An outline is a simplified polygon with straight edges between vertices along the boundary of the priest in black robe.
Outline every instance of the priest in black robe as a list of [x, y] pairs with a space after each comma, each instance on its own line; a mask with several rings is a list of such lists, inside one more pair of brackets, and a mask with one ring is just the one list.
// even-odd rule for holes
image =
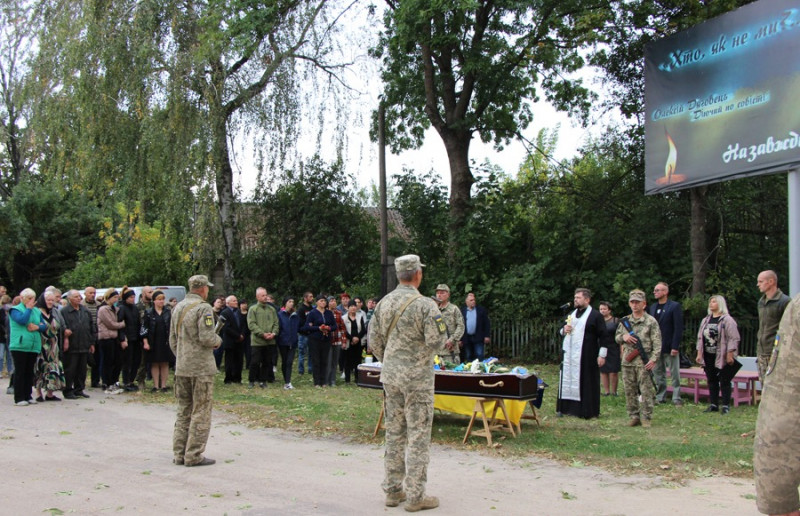
[[605, 362], [607, 349], [601, 345], [606, 329], [604, 319], [598, 310], [594, 310], [590, 305], [591, 293], [587, 288], [577, 288], [574, 295], [574, 310], [567, 318], [559, 333], [564, 337], [562, 347], [563, 355], [556, 408], [558, 415], [570, 415], [588, 419], [600, 416], [600, 368]]

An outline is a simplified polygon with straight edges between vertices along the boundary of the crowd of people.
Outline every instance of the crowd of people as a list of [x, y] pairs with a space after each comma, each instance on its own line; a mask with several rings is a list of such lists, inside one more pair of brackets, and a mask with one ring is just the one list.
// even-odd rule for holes
[[[146, 389], [149, 380], [151, 392], [169, 392], [168, 379], [175, 362], [169, 339], [172, 313], [178, 301], [149, 286], [141, 287], [138, 300], [134, 289], [126, 287], [99, 292], [91, 285], [82, 291], [71, 290], [62, 298], [60, 289], [50, 286], [39, 296], [31, 289], [25, 289], [12, 299], [0, 285], [3, 310], [0, 315], [0, 372], [6, 367], [10, 380], [7, 391], [18, 406], [65, 399], [89, 398], [86, 384], [107, 394], [118, 394]], [[292, 375], [310, 373], [316, 388], [334, 387], [338, 381], [349, 383], [355, 380], [357, 367], [369, 352], [368, 327], [378, 299], [341, 294], [316, 296], [308, 290], [297, 300], [292, 296], [285, 296], [279, 305], [265, 288], [257, 288], [253, 305], [233, 295], [212, 297], [208, 300], [212, 308], [214, 330], [221, 337], [222, 345], [213, 351], [217, 370], [224, 374], [224, 384], [245, 384], [250, 388], [265, 388], [281, 375], [284, 390], [293, 390]], [[450, 302], [450, 288], [440, 283], [433, 298], [447, 321], [449, 342], [453, 343], [447, 359], [460, 364], [461, 359], [483, 359], [489, 339], [490, 325], [487, 311], [476, 303], [474, 293], [467, 295], [461, 309]]]

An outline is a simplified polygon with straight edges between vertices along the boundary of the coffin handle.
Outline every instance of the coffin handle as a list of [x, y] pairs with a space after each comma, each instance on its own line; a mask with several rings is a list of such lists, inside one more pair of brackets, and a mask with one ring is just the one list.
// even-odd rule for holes
[[376, 378], [380, 377], [380, 373], [375, 373], [367, 372], [367, 377], [370, 378]]
[[489, 388], [502, 387], [504, 386], [504, 382], [502, 380], [497, 382], [493, 384], [488, 384], [483, 381], [484, 380], [479, 380], [479, 385], [482, 387]]

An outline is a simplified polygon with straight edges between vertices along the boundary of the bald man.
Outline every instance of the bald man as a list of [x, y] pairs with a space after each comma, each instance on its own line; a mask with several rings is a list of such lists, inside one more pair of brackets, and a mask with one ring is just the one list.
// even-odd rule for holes
[[762, 295], [758, 302], [759, 325], [757, 335], [757, 361], [759, 376], [763, 388], [767, 369], [773, 349], [775, 337], [777, 333], [779, 324], [790, 298], [778, 288], [778, 277], [774, 270], [765, 270], [758, 275], [757, 286]]

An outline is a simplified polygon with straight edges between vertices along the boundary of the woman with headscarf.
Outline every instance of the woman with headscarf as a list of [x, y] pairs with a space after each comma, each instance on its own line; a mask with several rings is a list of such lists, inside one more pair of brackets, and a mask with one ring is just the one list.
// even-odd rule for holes
[[[729, 409], [731, 394], [731, 367], [725, 367], [733, 365], [738, 352], [740, 337], [736, 321], [729, 315], [726, 301], [722, 295], [712, 295], [709, 300], [707, 317], [701, 322], [697, 338], [697, 362], [704, 366], [709, 388], [709, 407], [703, 412], [715, 412], [720, 411], [724, 415], [729, 413]], [[722, 405], [720, 410], [719, 405], [720, 387], [722, 392]]]
[[20, 294], [20, 302], [9, 310], [10, 341], [9, 346], [15, 366], [14, 379], [14, 400], [16, 406], [26, 406], [37, 403], [31, 395], [34, 373], [34, 366], [41, 349], [41, 332], [47, 328], [41, 323], [41, 312], [35, 308], [36, 300], [36, 294], [32, 289], [26, 288]]
[[125, 329], [125, 322], [118, 319], [118, 308], [114, 305], [119, 299], [119, 293], [112, 288], [106, 291], [102, 305], [98, 308], [97, 317], [98, 332], [97, 337], [100, 348], [103, 374], [103, 382], [106, 387], [105, 394], [118, 394], [124, 391], [119, 387], [118, 382], [122, 366], [122, 355], [123, 345], [127, 345], [124, 341], [120, 341], [120, 330]]
[[152, 296], [153, 306], [146, 310], [142, 328], [144, 349], [147, 357], [147, 361], [151, 363], [151, 373], [154, 384], [151, 392], [168, 392], [167, 383], [169, 371], [169, 364], [173, 357], [169, 342], [171, 311], [166, 302], [165, 294], [158, 289]]
[[[35, 307], [40, 311], [40, 317], [46, 328], [42, 333], [41, 350], [37, 358], [34, 369], [34, 384], [37, 395], [36, 402], [51, 401], [61, 401], [61, 398], [54, 395], [54, 391], [64, 389], [65, 381], [63, 367], [60, 359], [59, 334], [64, 330], [53, 308], [56, 301], [53, 291], [47, 291], [39, 297]], [[78, 399], [73, 394], [72, 399]]]

